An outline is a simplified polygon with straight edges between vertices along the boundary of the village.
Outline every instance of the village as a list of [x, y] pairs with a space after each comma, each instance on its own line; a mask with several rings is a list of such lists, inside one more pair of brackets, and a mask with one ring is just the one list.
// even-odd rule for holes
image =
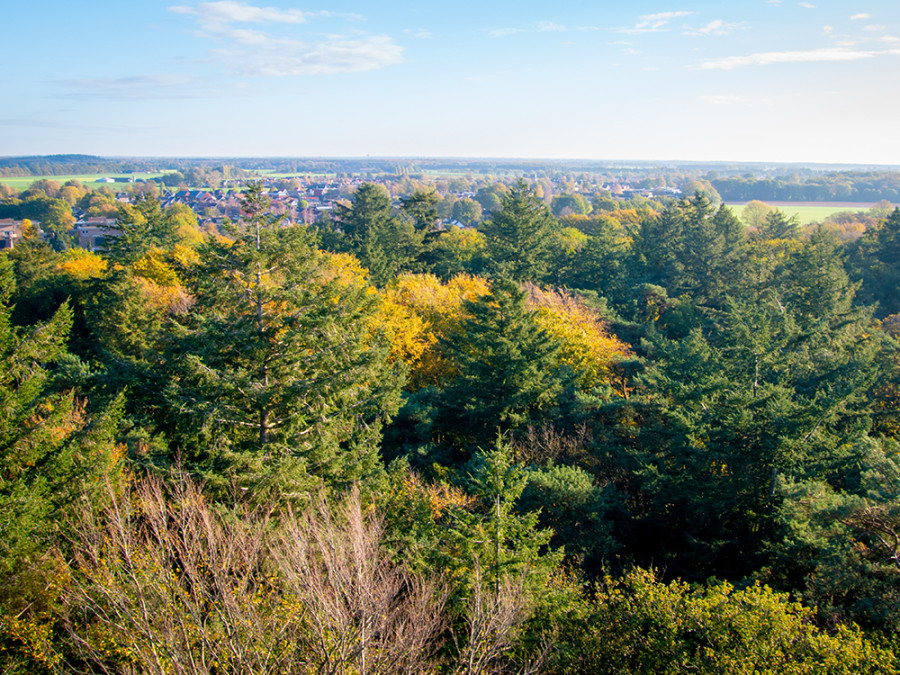
[[[261, 177], [260, 182], [270, 203], [269, 211], [289, 223], [313, 224], [333, 210], [336, 201], [348, 198], [363, 182], [373, 182], [383, 185], [391, 195], [394, 205], [399, 207], [402, 191], [393, 177], [352, 177], [298, 176], [289, 178]], [[158, 199], [163, 209], [176, 205], [188, 206], [196, 215], [200, 229], [207, 232], [219, 231], [228, 222], [237, 221], [241, 216], [241, 194], [246, 180], [224, 180], [220, 187], [160, 189], [155, 181], [131, 177], [127, 178], [101, 178], [94, 182], [104, 184], [100, 189], [108, 191], [111, 186], [125, 182], [129, 188], [114, 191], [116, 205], [129, 205], [145, 194]], [[92, 214], [76, 205], [72, 207], [73, 226], [70, 232], [72, 245], [95, 252], [104, 250], [104, 238], [117, 235], [117, 217], [111, 214], [103, 215]], [[672, 187], [638, 188], [623, 182], [612, 182], [596, 186], [601, 193], [618, 200], [634, 199], [677, 198], [683, 194], [680, 189]], [[13, 247], [22, 240], [29, 225], [35, 228], [45, 241], [49, 235], [40, 228], [40, 221], [0, 217], [0, 250]], [[450, 197], [453, 202], [464, 199], [476, 199], [478, 195], [469, 185], [455, 181], [438, 182], [437, 194], [443, 199]], [[555, 181], [544, 180], [547, 202], [554, 193]], [[442, 222], [466, 227], [472, 223], [459, 222], [452, 217], [449, 210]], [[578, 192], [583, 186], [573, 185], [572, 192]], [[585, 194], [587, 201], [592, 194]]]

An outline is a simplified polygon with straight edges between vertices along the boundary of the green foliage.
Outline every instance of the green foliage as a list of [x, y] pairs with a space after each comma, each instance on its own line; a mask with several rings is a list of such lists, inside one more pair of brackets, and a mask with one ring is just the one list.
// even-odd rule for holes
[[0, 657], [4, 672], [36, 672], [53, 665], [53, 651], [49, 645], [53, 613], [65, 575], [60, 569], [59, 553], [66, 550], [64, 521], [82, 501], [101, 506], [103, 486], [117, 484], [120, 453], [114, 442], [122, 412], [121, 401], [116, 401], [106, 410], [93, 416], [86, 415], [85, 406], [70, 393], [54, 394], [47, 391], [47, 367], [61, 358], [73, 316], [65, 303], [49, 321], [18, 331], [11, 326], [8, 300], [15, 286], [10, 262], [0, 256], [0, 458]]
[[658, 215], [643, 219], [636, 245], [636, 253], [643, 269], [645, 282], [663, 286], [673, 298], [685, 295], [698, 305], [720, 304], [723, 296], [742, 278], [743, 248], [745, 239], [742, 225], [726, 207], [714, 209], [709, 199], [698, 192], [692, 198], [679, 201]]
[[[372, 183], [364, 183], [354, 192], [350, 205], [338, 204], [334, 213], [335, 223], [341, 229], [337, 249], [354, 254], [370, 272], [373, 281], [381, 287], [400, 271], [407, 268], [420, 254], [425, 233], [424, 229], [414, 227], [413, 223], [394, 215], [389, 196], [382, 186]], [[414, 209], [419, 217], [429, 218], [427, 200]]]
[[877, 442], [868, 440], [858, 450], [860, 473], [844, 483], [839, 489], [823, 481], [810, 481], [784, 484], [780, 487], [785, 497], [780, 519], [786, 532], [783, 543], [775, 552], [780, 564], [775, 570], [793, 572], [793, 577], [777, 579], [780, 583], [803, 587], [803, 598], [818, 606], [820, 614], [829, 622], [851, 620], [866, 626], [896, 633], [900, 625], [896, 610], [900, 597], [900, 473], [900, 446], [894, 441]]
[[441, 396], [441, 409], [434, 429], [439, 438], [470, 447], [487, 445], [499, 430], [517, 429], [540, 418], [554, 403], [566, 384], [565, 378], [553, 368], [554, 358], [561, 346], [540, 328], [533, 315], [525, 306], [525, 294], [510, 281], [496, 281], [491, 293], [464, 305], [468, 317], [458, 331], [451, 336], [446, 345], [449, 358], [458, 365], [459, 375], [446, 387]]
[[481, 220], [482, 216], [482, 207], [478, 202], [469, 198], [464, 198], [455, 202], [453, 207], [452, 214], [453, 219], [462, 225], [473, 226]]
[[[212, 482], [234, 480], [262, 495], [283, 481], [278, 489], [306, 489], [316, 481], [340, 484], [376, 473], [380, 426], [396, 409], [400, 380], [387, 360], [388, 344], [368, 328], [376, 309], [377, 296], [364, 282], [343, 278], [330, 264], [330, 258], [316, 250], [307, 228], [282, 226], [266, 214], [264, 200], [258, 189], [248, 192], [243, 206], [248, 218], [234, 243], [207, 242], [190, 288], [197, 302], [179, 321], [166, 358], [171, 367], [165, 394], [172, 416], [160, 420], [161, 426], [195, 464], [201, 464]], [[169, 418], [176, 424], [164, 427]]]
[[692, 672], [714, 674], [721, 673], [822, 674], [897, 673], [898, 664], [892, 652], [872, 644], [856, 627], [841, 627], [833, 635], [816, 627], [812, 621], [812, 611], [763, 586], [755, 585], [739, 591], [727, 583], [712, 583], [704, 587], [690, 587], [682, 582], [660, 583], [652, 572], [636, 569], [620, 579], [607, 578], [594, 599], [592, 612], [585, 622], [583, 630], [569, 636], [577, 655], [560, 668], [561, 672], [618, 672], [656, 674]]
[[539, 199], [534, 188], [520, 180], [509, 192], [502, 197], [501, 208], [497, 211], [493, 211], [489, 220], [485, 221], [481, 228], [487, 238], [489, 267], [496, 276], [505, 276], [518, 281], [530, 280], [535, 281], [542, 280], [549, 270], [553, 232], [557, 225], [546, 205]]
[[447, 231], [440, 234], [431, 245], [426, 255], [431, 269], [439, 277], [447, 279], [462, 273], [477, 274], [481, 272], [485, 264], [486, 240], [483, 234], [473, 229], [462, 229], [452, 225]]
[[154, 247], [166, 249], [176, 244], [179, 222], [173, 213], [167, 213], [163, 211], [158, 200], [152, 197], [142, 196], [137, 199], [133, 205], [121, 205], [118, 210], [118, 215], [115, 227], [105, 239], [105, 244], [108, 256], [115, 261], [125, 264], [133, 263]]
[[418, 190], [409, 196], [401, 199], [401, 208], [413, 221], [416, 231], [424, 231], [429, 234], [437, 221], [437, 207], [440, 197], [435, 190]]
[[519, 501], [519, 508], [526, 512], [538, 512], [540, 525], [554, 531], [550, 544], [565, 552], [567, 559], [585, 569], [599, 569], [614, 553], [619, 546], [613, 537], [611, 524], [607, 519], [607, 514], [618, 506], [619, 497], [613, 486], [599, 486], [593, 476], [580, 467], [551, 464], [545, 467], [531, 467], [526, 471], [527, 481]]
[[900, 313], [900, 302], [897, 291], [900, 286], [900, 233], [900, 209], [895, 209], [877, 227], [867, 231], [855, 248], [853, 258], [854, 265], [863, 280], [862, 291], [866, 301], [878, 302], [877, 315], [881, 317]]

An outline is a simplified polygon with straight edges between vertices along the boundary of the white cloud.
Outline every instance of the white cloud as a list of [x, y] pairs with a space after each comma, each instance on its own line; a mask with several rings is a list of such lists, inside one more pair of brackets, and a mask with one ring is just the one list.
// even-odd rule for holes
[[257, 7], [230, 0], [222, 0], [215, 2], [203, 2], [195, 7], [183, 6], [175, 6], [168, 8], [174, 12], [196, 16], [201, 24], [252, 23], [305, 23], [310, 15], [303, 11], [294, 9], [284, 10], [272, 7]]
[[850, 17], [851, 20], [862, 20], [871, 18], [871, 15], [867, 13], [858, 13], [860, 14], [855, 14]]
[[806, 2], [798, 2], [799, 6], [808, 9], [813, 9], [817, 6]]
[[283, 77], [292, 76], [322, 75], [376, 70], [403, 62], [403, 48], [395, 43], [389, 36], [375, 35], [356, 39], [346, 39], [334, 38], [328, 41], [309, 44], [296, 44], [293, 49], [278, 49], [262, 54], [250, 54], [238, 51], [219, 50], [218, 55], [242, 74]]
[[734, 30], [743, 28], [745, 24], [737, 23], [729, 23], [722, 20], [713, 20], [704, 26], [699, 28], [686, 28], [684, 32], [687, 35], [693, 35], [704, 36], [713, 35], [722, 36], [727, 35]]
[[432, 37], [432, 33], [426, 29], [422, 28], [416, 29], [404, 29], [403, 33], [419, 39], [427, 39]]
[[865, 59], [887, 55], [900, 55], [900, 49], [895, 49], [879, 51], [856, 51], [844, 48], [826, 48], [817, 50], [801, 51], [769, 52], [756, 53], [744, 56], [727, 57], [719, 60], [705, 62], [700, 65], [700, 69], [711, 69], [732, 70], [738, 67], [753, 65], [768, 65], [780, 63], [800, 63], [850, 61]]
[[567, 30], [566, 27], [554, 22], [550, 21], [544, 21], [537, 24], [538, 31], [543, 32], [564, 32]]
[[668, 30], [668, 25], [673, 19], [689, 15], [693, 13], [689, 11], [673, 11], [660, 13], [644, 15], [640, 16], [635, 26], [630, 28], [619, 28], [619, 32], [631, 34], [638, 34], [652, 32], [658, 32]]
[[[326, 17], [339, 17], [347, 20], [360, 19], [359, 15], [337, 14], [325, 11], [316, 12], [255, 6], [232, 0], [221, 0], [214, 2], [202, 2], [195, 6], [173, 6], [169, 8], [173, 12], [195, 17], [200, 27], [199, 36], [221, 42], [223, 46], [213, 51], [213, 56], [237, 72], [248, 75], [289, 76], [328, 74], [374, 70], [403, 62], [403, 50], [390, 36], [356, 33], [351, 37], [340, 35], [331, 35], [309, 40], [294, 35], [284, 36], [283, 26], [305, 24], [312, 19]], [[275, 25], [270, 29], [249, 28], [246, 24]], [[427, 37], [431, 34], [421, 29], [411, 33], [418, 37]], [[273, 32], [276, 28], [283, 28], [281, 33]]]
[[486, 32], [492, 36], [499, 37], [534, 31], [539, 32], [556, 32], [560, 33], [573, 32], [596, 31], [600, 29], [596, 26], [588, 25], [582, 26], [570, 27], [551, 21], [541, 21], [528, 28], [513, 28], [509, 27], [493, 29]]

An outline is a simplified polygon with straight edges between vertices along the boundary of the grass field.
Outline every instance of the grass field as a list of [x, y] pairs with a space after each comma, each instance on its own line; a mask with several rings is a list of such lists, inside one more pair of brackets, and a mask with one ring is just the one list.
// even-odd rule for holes
[[[869, 203], [848, 204], [844, 203], [831, 204], [827, 203], [803, 203], [767, 202], [772, 206], [778, 208], [788, 217], [797, 216], [801, 224], [820, 223], [833, 213], [844, 211], [866, 211], [873, 205]], [[727, 204], [734, 214], [741, 217], [745, 203]]]
[[45, 176], [4, 177], [0, 177], [0, 183], [6, 184], [20, 191], [28, 189], [34, 181], [43, 179], [57, 182], [61, 185], [70, 180], [75, 179], [92, 188], [97, 188], [105, 185], [116, 186], [121, 189], [128, 185], [127, 183], [99, 183], [97, 179], [106, 178], [128, 178], [132, 177], [146, 179], [160, 177], [164, 172], [147, 173], [143, 172], [120, 174], [111, 173], [105, 174], [92, 174]]

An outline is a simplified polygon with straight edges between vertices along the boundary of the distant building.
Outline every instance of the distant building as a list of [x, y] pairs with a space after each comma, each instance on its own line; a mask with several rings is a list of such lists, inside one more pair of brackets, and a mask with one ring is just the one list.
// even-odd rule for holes
[[11, 219], [0, 219], [0, 250], [8, 249], [12, 248], [23, 239], [22, 221]]
[[76, 237], [78, 247], [89, 251], [96, 252], [105, 250], [105, 242], [107, 237], [117, 237], [121, 234], [116, 228], [116, 218], [88, 218], [76, 223], [73, 232]]

